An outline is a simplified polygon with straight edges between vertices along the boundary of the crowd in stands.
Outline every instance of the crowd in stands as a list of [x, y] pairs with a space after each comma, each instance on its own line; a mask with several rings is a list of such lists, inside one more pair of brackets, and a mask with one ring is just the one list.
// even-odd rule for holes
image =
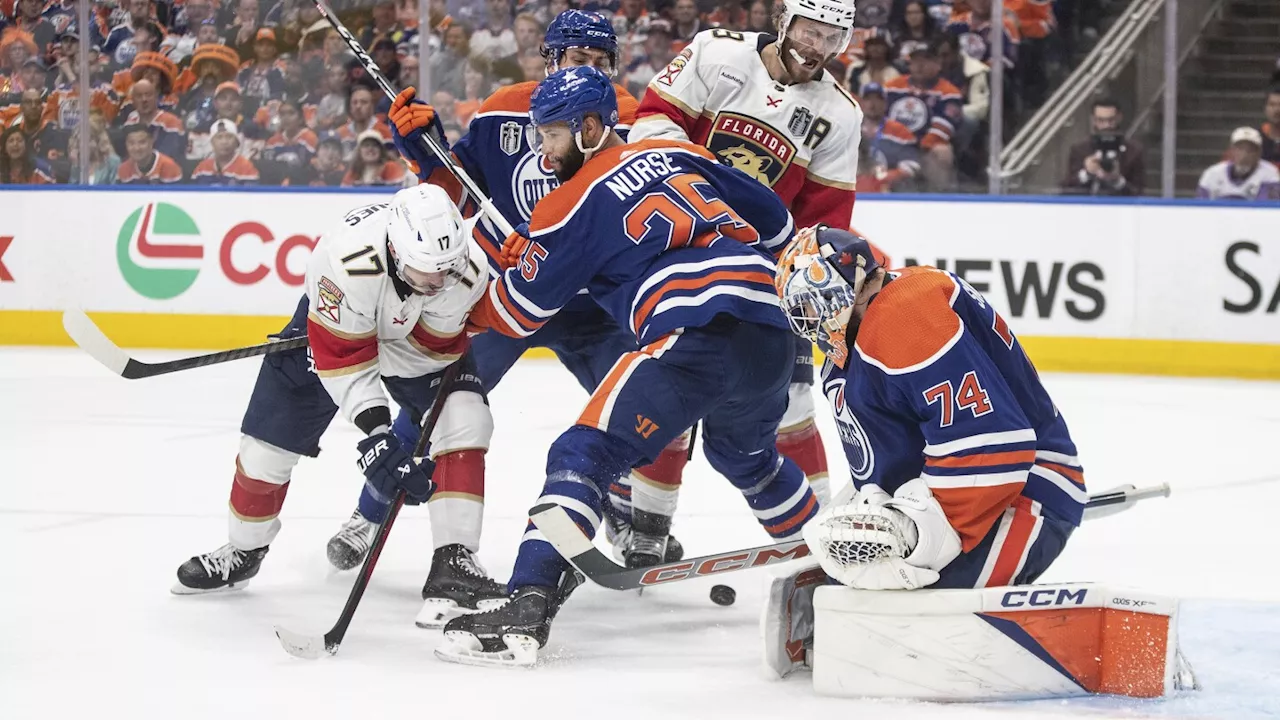
[[[109, 0], [91, 5], [89, 28], [77, 28], [77, 0], [0, 0], [0, 183], [187, 183], [208, 185], [397, 186], [414, 180], [394, 151], [384, 113], [389, 103], [309, 0]], [[996, 23], [991, 16], [992, 0], [858, 0], [854, 41], [827, 69], [865, 105], [859, 191], [948, 190], [982, 178], [990, 107], [991, 34], [996, 26], [1004, 37], [1008, 116], [1016, 119], [1040, 103], [1048, 92], [1048, 69], [1063, 61], [1062, 42], [1054, 41], [1062, 17], [1071, 17], [1098, 0], [1005, 0], [1005, 17]], [[333, 4], [394, 85], [417, 85], [421, 62], [428, 63], [431, 95], [451, 141], [460, 137], [483, 100], [499, 86], [544, 77], [539, 48], [547, 21], [570, 6], [600, 12], [611, 18], [621, 43], [617, 81], [638, 96], [652, 78], [703, 29], [773, 32], [773, 8], [769, 0], [427, 0], [429, 27], [420, 27], [418, 0], [341, 0]], [[81, 176], [78, 136], [81, 86], [90, 88], [88, 172]], [[83, 86], [78, 76], [81, 51], [87, 53], [90, 78]]]

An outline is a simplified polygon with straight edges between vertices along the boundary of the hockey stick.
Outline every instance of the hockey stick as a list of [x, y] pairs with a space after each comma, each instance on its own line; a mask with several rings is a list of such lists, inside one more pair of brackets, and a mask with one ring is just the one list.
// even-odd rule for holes
[[[340, 615], [334, 626], [322, 636], [297, 633], [277, 625], [274, 630], [284, 650], [293, 656], [306, 659], [316, 659], [329, 655], [336, 654], [365, 591], [393, 524], [405, 500], [405, 491], [399, 488], [383, 522], [379, 527], [363, 564]], [[414, 448], [412, 457], [417, 458], [423, 454], [443, 409], [445, 401], [450, 393], [463, 365], [459, 359], [446, 369], [430, 411], [423, 423], [421, 434]]]
[[[504, 238], [514, 233], [512, 226], [464, 169], [455, 162], [450, 152], [443, 148], [431, 134], [424, 132], [421, 137], [426, 146], [459, 181], [480, 206], [482, 212], [493, 222]], [[323, 0], [312, 0], [323, 17], [341, 37], [362, 65], [367, 74], [373, 79], [388, 98], [394, 101], [398, 94], [373, 60], [359, 42], [348, 30]]]
[[126, 379], [136, 379], [156, 376], [262, 355], [305, 347], [308, 343], [306, 336], [268, 342], [251, 346], [159, 363], [145, 363], [132, 358], [108, 338], [94, 322], [80, 309], [70, 309], [63, 312], [63, 326], [67, 333], [77, 345], [106, 368]]
[[[800, 539], [776, 544], [736, 550], [641, 568], [629, 569], [619, 565], [596, 548], [561, 506], [548, 503], [535, 506], [530, 513], [530, 518], [549, 543], [572, 565], [594, 583], [614, 590], [629, 590], [770, 565], [800, 559], [811, 554], [804, 540]], [[1151, 497], [1168, 496], [1169, 488], [1167, 484], [1141, 489], [1116, 489], [1091, 498], [1085, 509], [1116, 508], [1115, 512], [1128, 507], [1131, 503]]]

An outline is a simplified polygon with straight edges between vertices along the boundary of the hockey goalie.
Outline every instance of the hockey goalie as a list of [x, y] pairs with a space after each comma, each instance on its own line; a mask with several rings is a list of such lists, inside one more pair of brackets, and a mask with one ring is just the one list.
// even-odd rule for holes
[[780, 677], [806, 665], [813, 669], [816, 689], [827, 694], [953, 700], [1019, 699], [1093, 693], [1158, 696], [1188, 681], [1178, 670], [1173, 600], [1092, 584], [1030, 585], [1054, 562], [1081, 521], [1087, 498], [1082, 470], [1066, 423], [1012, 331], [985, 298], [956, 275], [928, 266], [890, 272], [879, 265], [865, 237], [843, 230], [819, 226], [799, 232], [780, 258], [776, 286], [793, 331], [816, 342], [826, 355], [821, 377], [854, 482], [804, 527], [803, 535], [817, 562], [774, 578], [764, 620], [767, 663]]

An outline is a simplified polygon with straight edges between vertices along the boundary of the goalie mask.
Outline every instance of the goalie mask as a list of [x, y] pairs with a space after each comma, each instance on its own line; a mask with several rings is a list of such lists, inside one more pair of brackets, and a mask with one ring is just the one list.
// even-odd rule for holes
[[814, 341], [837, 366], [845, 368], [848, 358], [848, 331], [855, 305], [863, 298], [862, 293], [867, 277], [880, 267], [866, 239], [853, 233], [820, 225], [800, 231], [779, 259], [775, 282], [782, 306], [794, 333]]

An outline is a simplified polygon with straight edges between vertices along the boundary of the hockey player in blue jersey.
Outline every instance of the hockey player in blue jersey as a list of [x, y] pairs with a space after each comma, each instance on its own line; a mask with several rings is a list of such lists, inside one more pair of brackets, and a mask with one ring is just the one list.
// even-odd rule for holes
[[[528, 222], [538, 201], [560, 183], [550, 169], [525, 141], [530, 96], [538, 83], [526, 82], [502, 88], [486, 100], [471, 123], [467, 134], [451, 149], [456, 160], [489, 195], [502, 213], [511, 223]], [[593, 391], [621, 354], [636, 349], [634, 336], [611, 319], [598, 305], [584, 295], [574, 299], [552, 320], [528, 338], [510, 338], [494, 332], [476, 338], [472, 349], [487, 392], [492, 390], [526, 350], [537, 347], [550, 348], [589, 394]], [[569, 10], [556, 17], [548, 28], [542, 49], [548, 74], [562, 67], [595, 66], [612, 76], [617, 63], [617, 40], [610, 23], [600, 14]], [[462, 186], [416, 136], [429, 131], [447, 148], [434, 108], [415, 100], [413, 87], [400, 94], [390, 113], [396, 144], [422, 181], [441, 185], [458, 201], [464, 200]], [[356, 567], [368, 551], [376, 525], [385, 517], [386, 509], [366, 490], [360, 497], [358, 509], [328, 543], [327, 552], [331, 564], [342, 571]], [[472, 235], [490, 259], [490, 272], [496, 276], [503, 237], [490, 220], [482, 217]], [[656, 469], [640, 471], [668, 479], [674, 472], [676, 482], [686, 460], [687, 435], [662, 455]], [[616, 130], [624, 136], [635, 114], [637, 101], [615, 84], [619, 99], [620, 121]], [[396, 418], [394, 429], [402, 444], [413, 447], [419, 431], [404, 412]], [[626, 528], [628, 484], [619, 482], [621, 501], [617, 502], [610, 529]], [[423, 589], [424, 600], [439, 596], [443, 611], [451, 607], [448, 587], [434, 587], [430, 577]], [[684, 551], [674, 540], [666, 547], [666, 560], [678, 560]], [[431, 618], [425, 607], [418, 624], [429, 627], [442, 622], [442, 616]]]
[[[864, 589], [973, 588], [1031, 583], [1057, 558], [1081, 518], [1087, 495], [1077, 452], [1066, 425], [1014, 334], [983, 297], [955, 274], [926, 266], [888, 272], [877, 265], [866, 240], [846, 231], [821, 227], [802, 231], [779, 262], [778, 288], [794, 331], [817, 341], [826, 354], [822, 378], [858, 494], [832, 503], [804, 533], [828, 574], [845, 584]], [[855, 525], [900, 551], [864, 563], [843, 562], [824, 550], [829, 528], [855, 516], [866, 521]]]
[[[641, 348], [622, 356], [597, 388], [576, 423], [554, 442], [548, 454], [545, 486], [538, 502], [559, 504], [589, 538], [600, 528], [609, 485], [637, 463], [651, 459], [694, 422], [703, 422], [703, 452], [712, 466], [738, 488], [766, 531], [775, 538], [794, 538], [819, 506], [799, 467], [776, 452], [777, 427], [786, 407], [795, 347], [773, 290], [774, 264], [768, 252], [781, 247], [793, 233], [791, 217], [774, 193], [745, 174], [719, 164], [707, 149], [685, 142], [653, 139], [627, 146], [612, 128], [617, 122], [617, 102], [609, 79], [591, 67], [558, 71], [539, 84], [531, 99], [531, 119], [541, 153], [562, 184], [538, 204], [525, 232], [508, 237], [503, 256], [511, 266], [492, 282], [469, 320], [476, 328], [520, 338], [534, 334], [583, 289], [633, 335]], [[436, 652], [446, 662], [531, 665], [549, 636], [550, 622], [573, 584], [567, 563], [530, 523], [523, 539], [509, 585], [511, 600], [499, 610], [454, 618], [445, 627], [446, 640]]]

